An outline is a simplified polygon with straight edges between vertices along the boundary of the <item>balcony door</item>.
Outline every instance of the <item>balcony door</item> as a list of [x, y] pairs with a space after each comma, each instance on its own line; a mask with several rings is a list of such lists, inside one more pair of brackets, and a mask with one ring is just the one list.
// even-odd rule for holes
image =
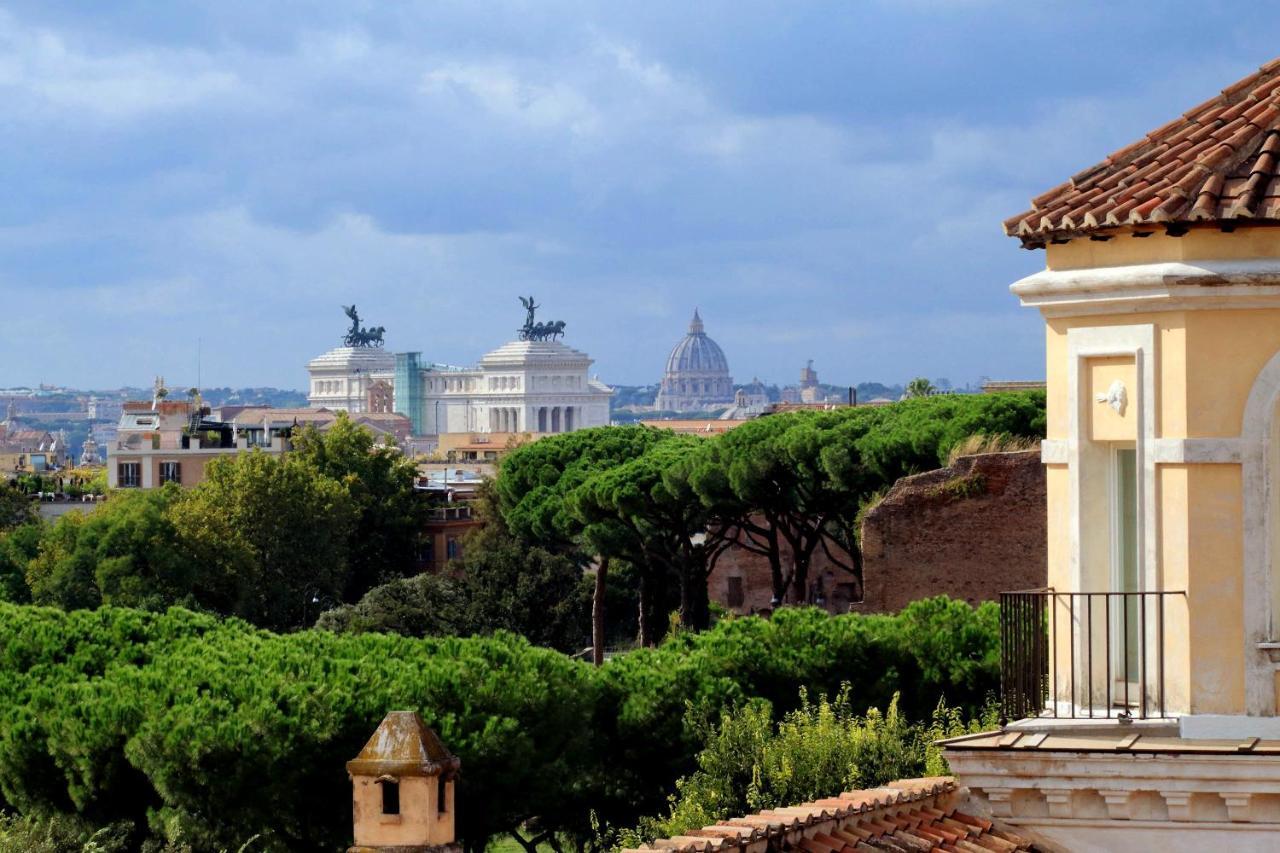
[[1140, 677], [1140, 641], [1141, 605], [1140, 596], [1123, 594], [1142, 592], [1139, 567], [1138, 500], [1138, 466], [1135, 446], [1118, 442], [1112, 447], [1111, 458], [1112, 477], [1110, 490], [1111, 506], [1112, 552], [1111, 592], [1121, 594], [1109, 596], [1111, 669], [1116, 703], [1132, 704], [1137, 702]]

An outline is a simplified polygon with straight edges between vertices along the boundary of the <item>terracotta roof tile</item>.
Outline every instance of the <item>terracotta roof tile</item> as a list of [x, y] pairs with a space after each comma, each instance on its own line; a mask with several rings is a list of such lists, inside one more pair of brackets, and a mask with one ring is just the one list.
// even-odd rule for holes
[[[1071, 239], [1123, 225], [1272, 220], [1280, 219], [1273, 201], [1280, 160], [1280, 62], [1277, 58], [1258, 71], [1222, 90], [1221, 94], [1197, 106], [1056, 187], [1032, 199], [1032, 209], [1004, 221], [1005, 233], [1020, 237], [1025, 247], [1040, 247], [1053, 240]], [[1228, 178], [1247, 178], [1245, 183], [1234, 186]]]
[[852, 853], [856, 851], [901, 851], [905, 853], [933, 853], [937, 851], [967, 851], [974, 853], [1035, 850], [1029, 841], [986, 819], [956, 810], [957, 801], [963, 796], [950, 776], [898, 780], [880, 788], [848, 792], [838, 796], [727, 820], [668, 839], [658, 839], [643, 849], [671, 853], [762, 853], [767, 850], [790, 850], [808, 853]]

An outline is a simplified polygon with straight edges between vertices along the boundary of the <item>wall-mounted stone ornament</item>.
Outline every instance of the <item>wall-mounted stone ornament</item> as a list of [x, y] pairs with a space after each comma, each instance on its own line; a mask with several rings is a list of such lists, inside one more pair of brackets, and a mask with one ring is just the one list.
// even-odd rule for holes
[[1111, 406], [1118, 414], [1123, 415], [1127, 404], [1127, 391], [1122, 381], [1117, 378], [1109, 387], [1106, 393], [1096, 395], [1096, 401], [1099, 403], [1105, 403]]

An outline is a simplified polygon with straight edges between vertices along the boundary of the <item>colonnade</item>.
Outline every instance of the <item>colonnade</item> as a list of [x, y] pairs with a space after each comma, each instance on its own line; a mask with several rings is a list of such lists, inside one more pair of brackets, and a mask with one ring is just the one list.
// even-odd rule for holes
[[499, 433], [509, 433], [526, 431], [540, 433], [556, 433], [569, 432], [581, 427], [581, 406], [549, 406], [531, 407], [522, 414], [521, 407], [498, 407], [489, 408], [489, 431]]

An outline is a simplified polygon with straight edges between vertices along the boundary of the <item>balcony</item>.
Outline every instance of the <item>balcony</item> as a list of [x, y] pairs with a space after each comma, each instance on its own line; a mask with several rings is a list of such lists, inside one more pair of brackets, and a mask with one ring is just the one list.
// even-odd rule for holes
[[1030, 717], [1057, 719], [1115, 719], [1124, 722], [1140, 719], [1166, 719], [1174, 716], [1166, 671], [1167, 620], [1173, 607], [1185, 604], [1184, 591], [1132, 592], [1060, 592], [1049, 588], [1001, 593], [1001, 690], [1002, 724]]
[[472, 519], [472, 507], [468, 504], [459, 504], [448, 506], [431, 508], [428, 515], [428, 520], [437, 522], [452, 521], [468, 521]]

